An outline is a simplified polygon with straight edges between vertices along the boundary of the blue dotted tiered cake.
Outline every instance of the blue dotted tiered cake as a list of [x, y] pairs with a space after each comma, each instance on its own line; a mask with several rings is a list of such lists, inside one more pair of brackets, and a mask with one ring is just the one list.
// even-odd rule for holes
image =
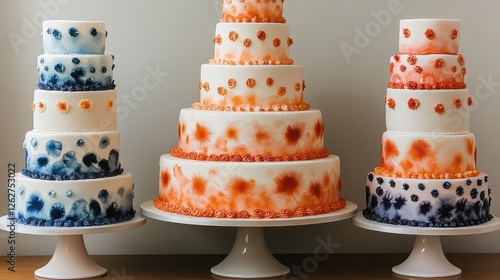
[[34, 100], [32, 104], [34, 129], [26, 133], [24, 144], [25, 152], [25, 168], [17, 177], [16, 210], [18, 223], [40, 226], [63, 226], [67, 227], [104, 225], [125, 221], [134, 217], [135, 213], [133, 206], [134, 186], [131, 174], [124, 171], [119, 160], [120, 134], [116, 127], [116, 104], [117, 96], [113, 79], [114, 57], [104, 53], [107, 34], [104, 22], [70, 21], [44, 21], [42, 33], [44, 53], [38, 57], [38, 88], [34, 93]]

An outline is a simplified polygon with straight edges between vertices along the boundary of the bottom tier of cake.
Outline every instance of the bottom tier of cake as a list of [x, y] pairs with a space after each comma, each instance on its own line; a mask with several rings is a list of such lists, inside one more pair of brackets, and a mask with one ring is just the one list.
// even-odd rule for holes
[[112, 177], [95, 179], [67, 181], [42, 180], [29, 178], [19, 173], [16, 178], [16, 215], [18, 223], [36, 226], [73, 227], [106, 225], [129, 220], [133, 218], [135, 214], [133, 207], [134, 187], [131, 173], [125, 173]]
[[378, 175], [372, 172], [368, 174], [366, 190], [366, 209], [362, 210], [365, 218], [383, 223], [424, 227], [459, 227], [475, 225], [489, 221], [493, 217], [490, 213], [490, 205], [491, 201], [488, 177], [484, 172], [475, 177], [452, 179], [425, 179], [397, 178]]
[[160, 159], [159, 197], [154, 200], [154, 205], [163, 211], [193, 216], [224, 218], [286, 218], [326, 213], [341, 209], [345, 206], [346, 200], [340, 197], [341, 184], [340, 175], [340, 162], [339, 157], [333, 155], [320, 159], [297, 161], [263, 162], [220, 162], [200, 161], [177, 158], [169, 154], [164, 154]]

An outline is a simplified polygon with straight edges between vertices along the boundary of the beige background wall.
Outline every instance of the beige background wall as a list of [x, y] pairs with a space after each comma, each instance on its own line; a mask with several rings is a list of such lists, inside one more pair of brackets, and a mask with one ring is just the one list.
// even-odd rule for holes
[[[136, 186], [135, 206], [138, 210], [141, 202], [153, 199], [157, 194], [158, 163], [160, 155], [176, 145], [176, 127], [179, 110], [197, 100], [200, 65], [213, 56], [213, 39], [221, 8], [220, 0], [144, 1], [118, 0], [97, 1], [51, 0], [0, 0], [0, 215], [6, 215], [7, 163], [15, 163], [19, 172], [24, 165], [22, 143], [25, 132], [33, 128], [30, 106], [37, 81], [35, 57], [43, 51], [40, 34], [42, 19], [106, 20], [109, 33], [106, 52], [116, 55], [115, 79], [119, 96], [119, 127], [122, 139], [121, 154], [124, 168], [133, 173]], [[364, 207], [365, 174], [379, 163], [381, 135], [385, 130], [383, 97], [387, 87], [389, 57], [397, 52], [399, 20], [405, 18], [456, 18], [462, 20], [461, 52], [466, 60], [468, 88], [476, 99], [471, 116], [470, 130], [475, 134], [478, 146], [478, 167], [489, 174], [493, 195], [493, 214], [500, 215], [500, 149], [498, 144], [500, 137], [500, 16], [500, 1], [363, 0], [285, 0], [285, 13], [294, 43], [290, 53], [297, 64], [303, 65], [306, 84], [306, 101], [323, 112], [326, 127], [325, 146], [341, 157], [344, 196], [358, 205], [360, 210]], [[229, 253], [236, 229], [174, 224], [149, 219], [148, 223], [140, 228], [123, 232], [84, 236], [90, 254], [140, 254]], [[335, 253], [388, 252], [410, 252], [414, 240], [413, 236], [379, 233], [355, 227], [348, 221], [327, 224], [285, 228], [270, 228], [266, 230], [267, 241], [272, 253], [312, 253], [318, 245], [318, 240], [328, 238], [339, 245]], [[500, 252], [499, 232], [485, 234], [441, 238], [445, 252]], [[57, 237], [18, 235], [17, 255], [52, 254]], [[0, 254], [7, 252], [6, 232], [0, 232]], [[154, 77], [155, 86], [146, 90], [142, 81], [149, 76]], [[348, 47], [353, 51], [350, 55], [343, 54], [341, 46]]]

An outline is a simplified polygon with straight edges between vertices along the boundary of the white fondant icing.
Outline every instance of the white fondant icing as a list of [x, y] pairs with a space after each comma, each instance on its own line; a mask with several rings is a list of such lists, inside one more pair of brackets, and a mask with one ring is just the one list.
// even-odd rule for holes
[[47, 85], [85, 86], [92, 86], [97, 85], [107, 87], [113, 85], [113, 71], [114, 67], [112, 55], [95, 55], [65, 54], [43, 54], [38, 57], [38, 71], [39, 83]]
[[[113, 218], [117, 219], [129, 216], [133, 213], [133, 206], [134, 188], [132, 180], [132, 175], [128, 172], [114, 177], [88, 180], [68, 181], [54, 181], [31, 179], [20, 174], [16, 174], [17, 185], [18, 187], [16, 195], [16, 209], [17, 217], [24, 219], [63, 221], [67, 220], [83, 222], [88, 221], [92, 223], [95, 219]], [[48, 194], [52, 190], [52, 195]]]
[[[277, 104], [290, 104], [301, 105], [303, 102], [303, 67], [296, 65], [255, 65], [251, 66], [237, 65], [218, 65], [204, 64], [201, 66], [200, 95], [201, 104], [209, 106], [233, 106], [248, 105], [271, 106]], [[255, 83], [254, 87], [249, 87], [247, 83], [249, 79], [253, 79]], [[230, 85], [230, 79], [235, 82], [232, 89]], [[284, 88], [285, 92], [280, 92], [280, 88]], [[219, 93], [221, 90], [223, 94]]]
[[465, 62], [461, 55], [432, 54], [422, 55], [418, 54], [414, 55], [401, 54], [399, 55], [391, 56], [390, 63], [391, 71], [390, 76], [390, 82], [398, 84], [405, 84], [412, 82], [420, 85], [427, 84], [431, 87], [439, 86], [441, 84], [445, 84], [447, 88], [462, 84], [464, 85], [464, 78], [466, 71]]
[[[34, 129], [42, 131], [59, 132], [94, 131], [112, 131], [116, 129], [116, 103], [117, 93], [115, 90], [99, 91], [81, 91], [77, 92], [57, 91], [35, 90], [34, 95], [34, 110], [33, 114], [34, 118]], [[61, 101], [70, 106], [68, 112], [64, 113], [56, 108], [56, 104]], [[83, 110], [80, 105], [82, 101], [91, 102], [91, 109]]]
[[103, 172], [116, 172], [121, 168], [119, 160], [120, 138], [120, 131], [100, 132], [58, 133], [50, 133], [35, 131], [30, 131], [26, 134], [24, 146], [26, 150], [26, 169], [33, 172], [50, 175], [75, 175], [96, 173]]
[[430, 134], [384, 132], [382, 139], [382, 147], [381, 166], [386, 170], [390, 170], [408, 176], [408, 174], [451, 174], [464, 173], [475, 169], [476, 165], [475, 158], [476, 152], [475, 136], [471, 133], [456, 135]]
[[[470, 107], [468, 104], [469, 93], [467, 89], [455, 90], [422, 90], [392, 89], [388, 88], [386, 98], [386, 122], [387, 130], [397, 132], [414, 132], [430, 134], [463, 134], [469, 132], [469, 125]], [[412, 109], [408, 104], [411, 99], [418, 101], [418, 108]], [[437, 107], [440, 103], [444, 107]]]
[[323, 123], [320, 110], [311, 110], [291, 112], [243, 112], [207, 111], [192, 109], [182, 109], [179, 118], [179, 147], [186, 152], [194, 152], [207, 155], [236, 154], [243, 156], [247, 154], [254, 155], [267, 155], [278, 156], [319, 152], [323, 147]]
[[378, 219], [417, 221], [415, 222], [432, 223], [434, 227], [439, 223], [451, 225], [452, 222], [459, 226], [469, 225], [469, 222], [476, 223], [488, 221], [490, 200], [488, 179], [486, 174], [482, 173], [477, 177], [454, 179], [425, 179], [393, 178], [372, 173], [368, 174], [366, 194], [368, 213], [376, 215]]
[[104, 54], [106, 37], [106, 28], [104, 22], [96, 21], [49, 20], [48, 20], [43, 22], [42, 33], [43, 45], [45, 53], [61, 53], [100, 54]]
[[261, 61], [272, 64], [280, 64], [274, 62], [279, 61], [284, 64], [292, 64], [289, 55], [289, 29], [287, 24], [273, 23], [254, 23], [250, 24], [232, 23], [218, 23], [216, 27], [216, 39], [214, 40], [215, 52], [214, 59], [217, 63], [219, 61], [236, 64], [251, 62], [257, 62]]
[[340, 198], [340, 160], [336, 155], [321, 159], [307, 161], [234, 163], [235, 162], [209, 162], [181, 159], [165, 154], [160, 157], [160, 178], [159, 188], [160, 198], [166, 199], [170, 203], [193, 209], [207, 209], [240, 211], [244, 210], [250, 213], [257, 209], [278, 212], [285, 209], [293, 211], [298, 207], [310, 207], [337, 202]]
[[399, 53], [424, 54], [435, 53], [450, 54], [454, 54], [458, 53], [460, 41], [460, 21], [452, 19], [408, 19], [400, 21], [399, 38]]

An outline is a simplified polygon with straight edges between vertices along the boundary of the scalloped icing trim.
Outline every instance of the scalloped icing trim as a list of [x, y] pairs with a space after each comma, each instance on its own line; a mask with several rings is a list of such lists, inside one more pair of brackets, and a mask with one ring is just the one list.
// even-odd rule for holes
[[87, 173], [68, 175], [50, 174], [46, 174], [32, 171], [25, 169], [21, 170], [21, 174], [29, 178], [36, 179], [44, 180], [65, 181], [78, 180], [97, 179], [101, 178], [112, 177], [122, 174], [125, 170], [122, 168], [109, 172], [101, 172]]
[[211, 209], [192, 209], [188, 207], [178, 206], [174, 204], [170, 204], [161, 197], [157, 197], [153, 201], [154, 206], [162, 211], [189, 216], [198, 217], [214, 218], [245, 219], [262, 219], [285, 218], [290, 218], [308, 216], [328, 213], [343, 209], [346, 205], [347, 201], [344, 197], [338, 201], [327, 204], [313, 206], [304, 208], [298, 207], [294, 210], [284, 209], [277, 212], [272, 210], [266, 210], [257, 209], [250, 211], [242, 210], [238, 211], [219, 209], [215, 210]]
[[375, 174], [383, 176], [401, 178], [424, 179], [453, 179], [462, 178], [475, 177], [480, 175], [480, 171], [476, 170], [476, 169], [463, 172], [464, 173], [446, 173], [442, 174], [424, 173], [402, 173], [389, 170], [382, 167], [377, 167], [373, 170]]
[[124, 222], [133, 219], [135, 216], [136, 210], [130, 211], [132, 212], [127, 213], [121, 217], [116, 218], [116, 217], [81, 221], [79, 220], [75, 221], [70, 219], [62, 220], [61, 219], [55, 220], [51, 219], [45, 220], [46, 219], [26, 218], [17, 218], [16, 221], [17, 223], [26, 225], [30, 226], [47, 227], [67, 227], [65, 228], [74, 227], [85, 227], [102, 226]]
[[279, 156], [267, 155], [253, 155], [247, 154], [243, 155], [237, 154], [230, 154], [210, 155], [194, 152], [185, 152], [181, 147], [176, 147], [171, 149], [170, 154], [175, 157], [183, 159], [188, 159], [200, 161], [210, 161], [233, 162], [269, 162], [292, 161], [298, 161], [319, 159], [328, 157], [330, 153], [328, 149], [324, 149], [314, 152], [307, 153], [301, 154], [283, 155]]
[[381, 217], [377, 215], [366, 209], [362, 210], [363, 216], [367, 219], [381, 223], [404, 226], [415, 227], [423, 227], [446, 228], [451, 228], [462, 227], [473, 226], [485, 223], [491, 220], [493, 217], [490, 213], [480, 219], [467, 221], [458, 220], [445, 223], [446, 222], [438, 222], [434, 223], [428, 222], [421, 222], [414, 220], [410, 220], [398, 218], [390, 219], [386, 217]]
[[443, 82], [437, 83], [419, 83], [411, 81], [410, 82], [404, 83], [389, 82], [388, 87], [392, 89], [399, 89], [422, 90], [430, 90], [451, 89], [465, 89], [466, 87], [466, 83], [447, 83]]
[[116, 85], [113, 83], [110, 85], [106, 85], [106, 86], [98, 84], [88, 85], [54, 85], [50, 84], [38, 83], [38, 88], [42, 90], [61, 91], [98, 91], [111, 90], [115, 89]]
[[205, 105], [200, 102], [194, 102], [191, 107], [198, 110], [219, 111], [245, 112], [273, 112], [282, 111], [302, 111], [309, 110], [311, 107], [309, 103], [303, 103], [298, 105], [296, 104], [284, 104], [258, 105], [249, 105], [233, 106], [211, 105]]
[[228, 15], [224, 15], [220, 18], [220, 22], [231, 23], [256, 23], [260, 22], [267, 23], [286, 23], [286, 19], [284, 17], [272, 18], [264, 18], [256, 16], [254, 17], [242, 16], [244, 17], [239, 17]]
[[213, 58], [209, 60], [209, 64], [214, 65], [292, 65], [294, 64], [294, 60], [290, 58], [283, 60], [284, 59], [267, 60], [262, 58], [257, 60], [247, 61], [237, 61], [225, 59], [217, 59]]

